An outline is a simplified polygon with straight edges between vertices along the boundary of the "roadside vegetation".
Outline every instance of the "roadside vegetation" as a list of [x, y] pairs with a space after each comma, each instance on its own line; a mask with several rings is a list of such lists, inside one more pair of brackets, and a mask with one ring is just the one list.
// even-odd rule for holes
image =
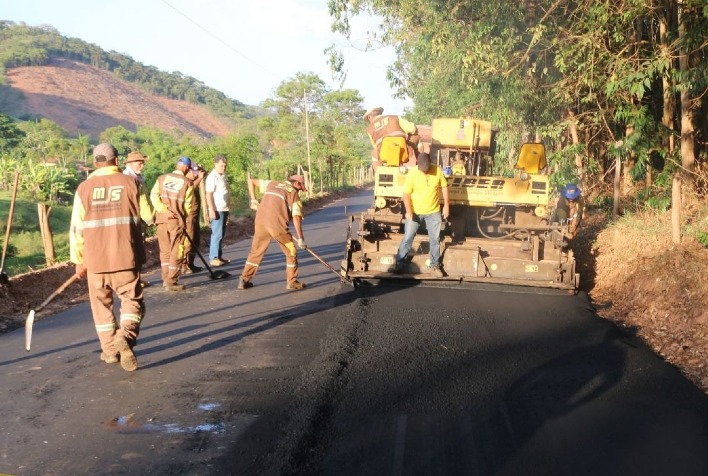
[[[37, 204], [26, 198], [18, 198], [16, 202], [4, 270], [10, 276], [46, 268], [46, 262], [42, 238], [37, 217]], [[71, 213], [71, 207], [64, 205], [56, 205], [51, 213], [50, 224], [54, 236], [56, 263], [69, 260], [69, 225]], [[4, 235], [6, 230], [11, 193], [3, 190], [0, 194], [0, 210], [5, 212], [0, 215], [0, 226]]]

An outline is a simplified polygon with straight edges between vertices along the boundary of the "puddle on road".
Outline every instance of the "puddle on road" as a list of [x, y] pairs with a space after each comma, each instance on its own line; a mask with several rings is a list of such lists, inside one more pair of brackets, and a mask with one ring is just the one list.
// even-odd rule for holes
[[[165, 433], [172, 434], [206, 432], [214, 434], [222, 434], [227, 430], [227, 426], [224, 422], [212, 423], [206, 422], [192, 426], [184, 426], [174, 423], [165, 423], [163, 424], [153, 423], [151, 419], [143, 423], [135, 418], [133, 413], [128, 415], [122, 416], [114, 418], [101, 424], [107, 429], [121, 433]], [[204, 402], [197, 405], [198, 410], [204, 412], [209, 412], [220, 408], [221, 404], [213, 402]]]
[[214, 423], [203, 423], [193, 426], [184, 426], [174, 423], [168, 423], [160, 424], [148, 422], [142, 422], [134, 418], [133, 414], [117, 417], [107, 422], [101, 423], [107, 429], [121, 433], [166, 433], [170, 434], [185, 433], [207, 432], [215, 434], [223, 434], [226, 430], [227, 426], [224, 422]]
[[219, 408], [222, 406], [218, 403], [201, 403], [198, 405], [198, 409], [204, 411], [211, 411]]

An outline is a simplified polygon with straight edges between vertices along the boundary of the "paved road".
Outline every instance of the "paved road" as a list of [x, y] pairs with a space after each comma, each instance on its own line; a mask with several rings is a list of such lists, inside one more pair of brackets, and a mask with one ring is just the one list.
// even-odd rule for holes
[[[641, 344], [595, 316], [585, 297], [399, 286], [350, 288], [308, 254], [303, 255], [301, 278], [311, 287], [295, 294], [284, 290], [284, 261], [272, 246], [252, 289], [237, 293], [235, 283], [250, 244], [247, 240], [228, 248], [227, 257], [235, 260], [225, 268], [236, 277], [213, 282], [203, 273], [186, 277], [187, 292], [167, 295], [158, 286], [147, 289], [148, 316], [137, 349], [140, 367], [134, 374], [102, 362], [86, 304], [37, 322], [31, 353], [24, 353], [22, 330], [0, 336], [0, 385], [5, 390], [0, 419], [0, 473], [20, 475], [111, 474], [357, 474], [539, 474], [708, 475], [708, 398]], [[305, 219], [307, 242], [334, 267], [342, 257], [346, 226], [345, 213], [367, 208], [372, 198], [363, 196], [339, 202]]]

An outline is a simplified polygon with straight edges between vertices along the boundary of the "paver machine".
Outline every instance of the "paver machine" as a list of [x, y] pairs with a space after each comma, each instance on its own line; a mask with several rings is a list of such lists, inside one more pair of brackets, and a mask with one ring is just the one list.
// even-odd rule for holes
[[495, 174], [494, 162], [496, 129], [490, 122], [469, 118], [441, 118], [432, 120], [430, 143], [422, 146], [429, 149], [432, 162], [443, 168], [449, 187], [450, 215], [443, 227], [441, 242], [442, 266], [446, 277], [436, 279], [426, 272], [429, 262], [429, 240], [424, 225], [420, 228], [413, 244], [413, 252], [399, 272], [393, 273], [397, 250], [404, 233], [404, 207], [402, 199], [406, 177], [415, 166], [413, 159], [403, 163], [395, 154], [376, 169], [373, 206], [361, 215], [351, 215], [344, 259], [341, 264], [341, 273], [346, 278], [367, 281], [406, 279], [437, 285], [462, 285], [468, 283], [489, 283], [561, 289], [570, 292], [577, 291], [579, 280], [573, 252], [568, 245], [567, 224], [552, 222], [551, 192], [544, 146], [540, 143], [526, 143], [522, 145], [512, 173]]

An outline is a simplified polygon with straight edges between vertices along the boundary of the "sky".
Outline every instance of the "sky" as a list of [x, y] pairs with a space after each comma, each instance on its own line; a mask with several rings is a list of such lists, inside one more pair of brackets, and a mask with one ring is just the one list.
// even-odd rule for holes
[[30, 26], [51, 25], [65, 36], [78, 38], [98, 46], [107, 51], [113, 50], [131, 57], [135, 60], [167, 72], [180, 72], [224, 93], [231, 98], [250, 105], [257, 105], [272, 96], [280, 83], [295, 77], [298, 72], [315, 73], [332, 89], [338, 89], [339, 85], [332, 77], [324, 50], [333, 44], [344, 54], [347, 77], [342, 88], [358, 90], [364, 99], [364, 108], [382, 106], [388, 114], [401, 114], [412, 105], [412, 101], [395, 98], [386, 78], [386, 70], [395, 60], [392, 46], [367, 52], [363, 50], [368, 32], [376, 29], [378, 21], [370, 17], [356, 17], [353, 28], [354, 34], [351, 41], [331, 32], [331, 21], [325, 0], [0, 0], [0, 20], [23, 22]]

